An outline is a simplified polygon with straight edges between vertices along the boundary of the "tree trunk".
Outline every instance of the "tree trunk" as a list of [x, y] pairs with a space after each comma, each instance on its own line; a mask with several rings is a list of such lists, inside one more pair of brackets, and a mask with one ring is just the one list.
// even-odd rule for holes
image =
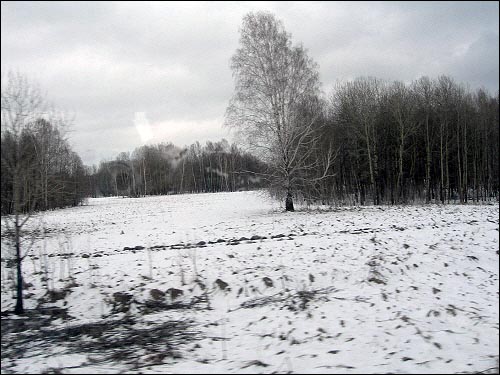
[[430, 116], [426, 115], [426, 203], [430, 203], [431, 199], [431, 191], [430, 176], [431, 156], [430, 140], [429, 133], [429, 117]]
[[182, 164], [182, 171], [181, 175], [180, 188], [179, 188], [181, 195], [183, 192], [183, 187], [184, 175], [185, 159], [183, 159]]
[[142, 162], [143, 166], [143, 173], [144, 189], [144, 196], [148, 195], [147, 194], [147, 189], [146, 172], [145, 161], [143, 158]]
[[445, 142], [445, 169], [446, 189], [446, 193], [448, 205], [450, 203], [451, 193], [450, 188], [449, 167], [449, 157], [448, 136], [448, 129], [446, 129]]
[[136, 197], [138, 196], [136, 185], [135, 173], [134, 169], [134, 165], [133, 161], [130, 162], [131, 166], [132, 174], [133, 192], [133, 196]]
[[468, 162], [467, 153], [468, 155], [467, 136], [467, 118], [465, 118], [464, 123], [464, 128], [463, 132], [464, 138], [463, 146], [464, 144], [463, 161], [463, 169], [464, 167], [463, 176], [463, 193], [464, 203], [467, 203], [468, 199], [468, 170], [467, 166]]
[[444, 173], [443, 142], [443, 124], [441, 121], [440, 132], [440, 197], [441, 203], [445, 204], [444, 187]]
[[370, 137], [367, 124], [365, 122], [364, 126], [366, 141], [368, 160], [369, 166], [370, 180], [372, 191], [374, 204], [378, 206], [378, 197], [376, 189], [376, 184], [374, 174], [374, 169], [371, 150], [370, 141]]
[[458, 190], [460, 204], [464, 202], [463, 196], [462, 185], [462, 169], [460, 153], [461, 153], [460, 144], [460, 111], [457, 111], [457, 118], [458, 116], [457, 123], [457, 155], [458, 177]]
[[404, 201], [403, 192], [402, 182], [403, 180], [403, 165], [404, 143], [404, 135], [402, 129], [400, 135], [400, 140], [398, 156], [398, 172], [396, 189], [397, 193], [397, 199], [398, 203]]
[[290, 211], [293, 212], [294, 210], [293, 200], [292, 195], [290, 191], [288, 191], [287, 194], [285, 204], [286, 211]]
[[15, 227], [15, 241], [16, 257], [17, 279], [17, 287], [16, 289], [17, 293], [15, 311], [14, 309], [15, 314], [20, 315], [24, 313], [23, 300], [23, 295], [22, 291], [23, 287], [22, 271], [21, 264], [22, 260], [21, 256], [20, 233], [20, 228], [18, 215], [16, 212]]

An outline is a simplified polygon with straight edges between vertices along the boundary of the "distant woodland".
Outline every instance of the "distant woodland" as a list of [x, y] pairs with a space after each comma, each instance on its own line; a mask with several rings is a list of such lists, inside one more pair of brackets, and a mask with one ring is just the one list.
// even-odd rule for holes
[[235, 145], [231, 145], [225, 140], [218, 142], [207, 142], [202, 146], [198, 141], [187, 148], [181, 148], [169, 143], [162, 143], [154, 145], [145, 145], [138, 148], [131, 153], [122, 153], [114, 160], [101, 162], [98, 168], [94, 167], [88, 174], [86, 187], [89, 196], [104, 196], [123, 195], [135, 197], [149, 195], [232, 191], [256, 189], [264, 186], [257, 173], [263, 169], [263, 163], [253, 155], [242, 151]]

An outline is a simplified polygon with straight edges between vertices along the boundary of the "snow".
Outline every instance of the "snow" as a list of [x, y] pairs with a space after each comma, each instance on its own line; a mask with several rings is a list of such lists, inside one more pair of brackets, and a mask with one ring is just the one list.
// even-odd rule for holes
[[[25, 331], [32, 343], [27, 346], [20, 333], [4, 331], [4, 322], [13, 322], [12, 316], [2, 317], [2, 372], [39, 372], [58, 367], [64, 373], [115, 373], [119, 372], [174, 373], [381, 373], [443, 373], [484, 371], [498, 366], [499, 330], [498, 232], [499, 205], [437, 205], [358, 207], [284, 212], [281, 206], [261, 192], [240, 192], [135, 198], [96, 198], [81, 207], [52, 211], [32, 220], [30, 226], [43, 222], [47, 237], [37, 241], [23, 265], [25, 281], [34, 284], [25, 290], [25, 308], [56, 307], [67, 309], [68, 316], [55, 316], [42, 326]], [[2, 311], [14, 309], [6, 257], [7, 242], [2, 238]], [[56, 334], [105, 321], [104, 331], [98, 334], [90, 330], [76, 336]], [[113, 340], [125, 340], [120, 357], [103, 357]], [[137, 329], [150, 339], [138, 344], [125, 339]], [[6, 343], [23, 342], [24, 353], [3, 349]], [[48, 289], [65, 292], [51, 303], [43, 277], [48, 277]], [[173, 300], [167, 291], [172, 287], [184, 293]], [[131, 300], [120, 305], [117, 293], [128, 294]], [[157, 300], [150, 292], [157, 288]], [[44, 339], [49, 332], [54, 339]]]

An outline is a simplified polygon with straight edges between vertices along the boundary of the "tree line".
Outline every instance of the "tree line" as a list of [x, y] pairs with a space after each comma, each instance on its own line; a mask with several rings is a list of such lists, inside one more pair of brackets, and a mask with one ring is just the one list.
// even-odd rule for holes
[[499, 185], [499, 96], [492, 96], [482, 89], [473, 91], [445, 75], [433, 80], [426, 76], [407, 84], [400, 82], [387, 82], [371, 78], [361, 78], [351, 82], [337, 84], [327, 103], [326, 130], [325, 137], [330, 137], [338, 153], [332, 168], [335, 176], [323, 181], [320, 188], [327, 200], [344, 203], [375, 204], [387, 203], [391, 204], [408, 203], [418, 201], [448, 203], [452, 202], [485, 201], [494, 198], [498, 199]]
[[162, 195], [167, 194], [233, 191], [257, 189], [263, 187], [263, 182], [258, 176], [258, 172], [263, 169], [263, 163], [253, 155], [240, 149], [235, 144], [231, 145], [224, 139], [218, 142], [207, 141], [205, 145], [196, 142], [188, 147], [181, 148], [171, 143], [162, 143], [138, 147], [132, 152], [122, 152], [114, 160], [101, 162], [88, 176], [86, 190], [93, 196], [115, 196], [119, 195], [134, 197], [149, 195]]
[[1, 147], [1, 214], [7, 214], [32, 212], [79, 205], [85, 197], [85, 192], [82, 188], [85, 172], [85, 168], [79, 155], [72, 150], [64, 134], [66, 122], [64, 117], [49, 108], [39, 89], [20, 74], [10, 73], [5, 79], [5, 84], [2, 88], [1, 104], [2, 114]]

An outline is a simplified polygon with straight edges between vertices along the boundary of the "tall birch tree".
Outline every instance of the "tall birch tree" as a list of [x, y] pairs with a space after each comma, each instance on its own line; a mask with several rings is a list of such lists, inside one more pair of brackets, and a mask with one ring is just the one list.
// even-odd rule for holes
[[[265, 174], [273, 187], [286, 195], [285, 205], [287, 211], [294, 211], [293, 198], [303, 181], [303, 172], [317, 167], [319, 163], [311, 159], [322, 134], [319, 128], [320, 102], [318, 98], [320, 85], [317, 65], [308, 55], [306, 50], [300, 45], [292, 45], [291, 35], [285, 31], [283, 23], [267, 12], [248, 13], [244, 18], [241, 30], [240, 45], [231, 59], [231, 67], [235, 81], [235, 91], [226, 113], [226, 124], [239, 132], [253, 151], [257, 153], [267, 164], [270, 168]], [[328, 173], [319, 173], [318, 179], [325, 178]]]

